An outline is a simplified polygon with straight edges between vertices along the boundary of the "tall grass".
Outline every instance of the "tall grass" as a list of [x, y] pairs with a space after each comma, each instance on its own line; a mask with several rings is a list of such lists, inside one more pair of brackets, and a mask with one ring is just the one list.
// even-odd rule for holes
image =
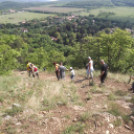
[[[130, 77], [130, 75], [128, 74], [117, 73], [113, 73], [108, 71], [107, 79], [110, 79], [112, 81], [113, 80], [117, 82], [123, 82], [128, 83], [128, 81]], [[77, 75], [86, 77], [86, 69], [78, 69], [80, 70], [75, 70], [76, 74]], [[100, 71], [101, 70], [94, 70], [93, 75], [94, 73], [94, 77], [98, 77], [99, 79]]]
[[[7, 108], [12, 106], [13, 103], [18, 103], [23, 107], [26, 109], [30, 109], [29, 108], [36, 111], [44, 110], [48, 110], [58, 106], [65, 105], [80, 105], [82, 104], [76, 91], [76, 86], [74, 83], [70, 83], [70, 81], [57, 81], [56, 79], [52, 81], [50, 79], [46, 80], [34, 78], [30, 78], [25, 75], [24, 76], [16, 75], [11, 75], [9, 76], [0, 77], [0, 103], [4, 104], [3, 105], [2, 110], [6, 112], [6, 113], [10, 113], [12, 114], [10, 115], [15, 115], [11, 113], [14, 112], [15, 111], [7, 110]], [[54, 77], [52, 76], [50, 75], [50, 77]]]

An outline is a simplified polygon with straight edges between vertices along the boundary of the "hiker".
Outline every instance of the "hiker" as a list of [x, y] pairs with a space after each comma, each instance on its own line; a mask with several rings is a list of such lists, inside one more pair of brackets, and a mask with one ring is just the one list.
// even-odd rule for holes
[[93, 59], [92, 61], [90, 55], [88, 58], [89, 63], [87, 65], [87, 78], [89, 78], [89, 73], [90, 75], [90, 80], [91, 78], [93, 83], [93, 70], [94, 72], [93, 63]]
[[101, 81], [101, 85], [105, 83], [104, 82], [107, 76], [107, 69], [109, 68], [108, 65], [103, 61], [105, 60], [101, 60], [100, 62], [102, 66], [101, 71], [101, 75], [99, 76]]
[[36, 75], [39, 79], [38, 68], [33, 64], [31, 64], [33, 75], [34, 78], [35, 76]]
[[[133, 90], [132, 94], [133, 92], [134, 94], [134, 83], [133, 81], [132, 86], [130, 90]], [[134, 77], [132, 76], [129, 77], [134, 80]]]
[[27, 62], [27, 71], [29, 75], [30, 78], [31, 74], [33, 74], [32, 70], [32, 66], [31, 65], [33, 64], [28, 61]]
[[44, 72], [46, 71], [46, 67], [43, 68]]
[[60, 77], [59, 66], [60, 65], [55, 62], [53, 62], [53, 64], [55, 67], [55, 73], [58, 80], [60, 79]]
[[64, 67], [62, 62], [61, 61], [59, 67], [60, 77], [62, 80], [65, 79], [65, 71], [67, 70], [68, 72], [68, 70], [65, 66]]
[[71, 78], [70, 76], [71, 80], [74, 80], [75, 74], [73, 67], [70, 67]]

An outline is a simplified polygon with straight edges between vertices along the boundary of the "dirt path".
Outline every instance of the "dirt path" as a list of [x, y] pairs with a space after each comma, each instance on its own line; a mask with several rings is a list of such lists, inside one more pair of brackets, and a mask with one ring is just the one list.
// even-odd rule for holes
[[[126, 124], [124, 123], [118, 127], [113, 127], [113, 124], [115, 120], [110, 121], [106, 121], [107, 119], [110, 120], [110, 116], [115, 117], [111, 115], [107, 116], [107, 112], [109, 108], [109, 104], [112, 102], [117, 103], [126, 114], [131, 114], [132, 110], [134, 107], [127, 99], [132, 96], [127, 90], [131, 87], [125, 83], [117, 82], [115, 80], [109, 79], [106, 80], [106, 85], [107, 86], [99, 88], [100, 81], [98, 77], [94, 77], [95, 85], [91, 86], [89, 86], [89, 80], [85, 79], [85, 77], [81, 76], [76, 76], [75, 79], [74, 84], [76, 87], [76, 92], [79, 96], [81, 100], [84, 103], [81, 105], [76, 105], [58, 106], [54, 109], [52, 109], [48, 111], [40, 111], [34, 114], [38, 116], [39, 117], [41, 117], [38, 123], [37, 121], [34, 122], [26, 121], [26, 124], [29, 124], [30, 127], [23, 132], [18, 132], [21, 133], [31, 133], [33, 134], [33, 129], [36, 134], [73, 134], [70, 129], [73, 129], [69, 126], [75, 125], [76, 129], [78, 129], [75, 133], [75, 134], [79, 134], [81, 130], [82, 125], [85, 125], [84, 130], [81, 134], [132, 134], [134, 131], [133, 129], [134, 127], [133, 123], [127, 124], [128, 128], [125, 128]], [[44, 81], [57, 82], [56, 76], [53, 74], [48, 73], [44, 72], [41, 72], [40, 74], [39, 72], [40, 80]], [[25, 79], [27, 79], [27, 72], [15, 72], [15, 74], [21, 76]], [[71, 82], [70, 77], [67, 73], [65, 82], [68, 86]], [[111, 100], [109, 99], [110, 94], [114, 94], [114, 95], [118, 96], [118, 99], [111, 98]], [[31, 113], [29, 112], [24, 112], [20, 117], [26, 116], [27, 115]], [[66, 130], [68, 126], [68, 132], [64, 133], [65, 128]], [[90, 117], [87, 117], [87, 112], [90, 115]], [[98, 116], [100, 117], [96, 118], [96, 115]], [[112, 124], [111, 126], [110, 128], [110, 124]], [[81, 115], [86, 114], [83, 116]], [[38, 78], [33, 78], [36, 79]], [[80, 125], [78, 124], [81, 123]]]

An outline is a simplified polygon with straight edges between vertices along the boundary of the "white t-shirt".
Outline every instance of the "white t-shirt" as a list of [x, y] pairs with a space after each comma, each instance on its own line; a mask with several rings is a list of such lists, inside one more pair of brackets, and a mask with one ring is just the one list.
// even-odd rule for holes
[[91, 64], [91, 68], [89, 69], [94, 70], [93, 65], [93, 61], [91, 60], [88, 62]]
[[74, 70], [71, 70], [71, 75], [75, 75], [75, 74]]

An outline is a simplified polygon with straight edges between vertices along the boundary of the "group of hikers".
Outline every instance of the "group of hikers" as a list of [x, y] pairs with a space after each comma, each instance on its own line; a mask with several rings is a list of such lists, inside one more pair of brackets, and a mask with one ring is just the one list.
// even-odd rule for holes
[[[55, 73], [58, 80], [61, 80], [59, 79], [64, 80], [65, 78], [65, 71], [69, 71], [69, 69], [71, 74], [70, 77], [72, 81], [73, 81], [75, 77], [75, 72], [73, 68], [74, 67], [70, 67], [68, 70], [65, 66], [64, 67], [62, 62], [59, 63], [61, 64], [59, 64], [55, 62], [53, 62], [53, 64], [55, 68]], [[107, 76], [107, 69], [109, 68], [107, 64], [103, 61], [105, 60], [100, 60], [101, 65], [102, 65], [101, 69], [101, 73], [99, 77], [100, 77], [100, 82], [101, 80], [100, 86], [105, 84], [105, 80]], [[93, 75], [94, 68], [93, 65], [93, 61], [89, 55], [88, 60], [88, 62], [86, 66], [87, 70], [87, 79], [92, 79], [92, 83], [94, 82]], [[28, 61], [27, 64], [27, 70], [30, 78], [31, 75], [33, 75], [33, 77], [37, 76], [39, 79], [38, 68], [36, 66]], [[133, 94], [134, 92], [134, 84], [133, 82], [131, 90], [133, 90]], [[134, 79], [134, 77], [131, 76], [132, 79]], [[46, 69], [47, 68], [44, 68], [44, 72]], [[89, 76], [90, 74], [90, 78]]]
[[[100, 85], [104, 85], [104, 82], [107, 76], [107, 69], [109, 68], [108, 65], [103, 61], [105, 60], [101, 60], [100, 62], [102, 66], [101, 71], [101, 73], [99, 77], [100, 77], [101, 83]], [[93, 72], [94, 70], [93, 65], [93, 61], [89, 55], [88, 60], [89, 61], [87, 65], [86, 64], [87, 70], [87, 78], [91, 79], [92, 79], [92, 83], [93, 81]], [[90, 78], [89, 77], [90, 74]]]
[[[55, 62], [53, 62], [53, 64], [55, 68], [55, 73], [58, 80], [61, 80], [59, 79], [64, 80], [65, 78], [65, 71], [69, 71], [70, 69], [71, 77], [70, 75], [71, 80], [74, 80], [75, 76], [75, 72], [73, 68], [74, 67], [70, 67], [68, 70], [65, 66], [64, 67], [62, 62], [59, 63], [61, 64], [59, 64]], [[87, 69], [87, 78], [90, 79], [92, 79], [92, 82], [94, 82], [93, 77], [93, 73], [94, 69], [93, 65], [93, 61], [89, 55], [88, 60], [88, 64], [86, 65]], [[38, 68], [36, 66], [28, 61], [27, 64], [27, 69], [29, 76], [33, 75], [33, 77], [37, 76], [39, 79]], [[102, 66], [100, 78], [101, 82], [101, 84], [104, 84], [104, 80], [106, 79], [108, 66], [104, 61], [104, 60], [99, 61], [101, 62]], [[46, 68], [43, 69], [46, 70]], [[89, 77], [90, 74], [90, 78]]]
[[34, 78], [35, 76], [36, 75], [39, 79], [38, 68], [36, 66], [28, 61], [27, 62], [27, 69], [29, 77], [32, 75]]
[[71, 68], [68, 70], [65, 66], [64, 67], [62, 62], [59, 63], [61, 64], [57, 64], [56, 62], [53, 62], [53, 64], [55, 67], [55, 73], [58, 80], [62, 79], [63, 81], [65, 78], [65, 71], [68, 71], [70, 70], [71, 76], [70, 75], [71, 80], [74, 80], [75, 74], [73, 67], [69, 67]]

